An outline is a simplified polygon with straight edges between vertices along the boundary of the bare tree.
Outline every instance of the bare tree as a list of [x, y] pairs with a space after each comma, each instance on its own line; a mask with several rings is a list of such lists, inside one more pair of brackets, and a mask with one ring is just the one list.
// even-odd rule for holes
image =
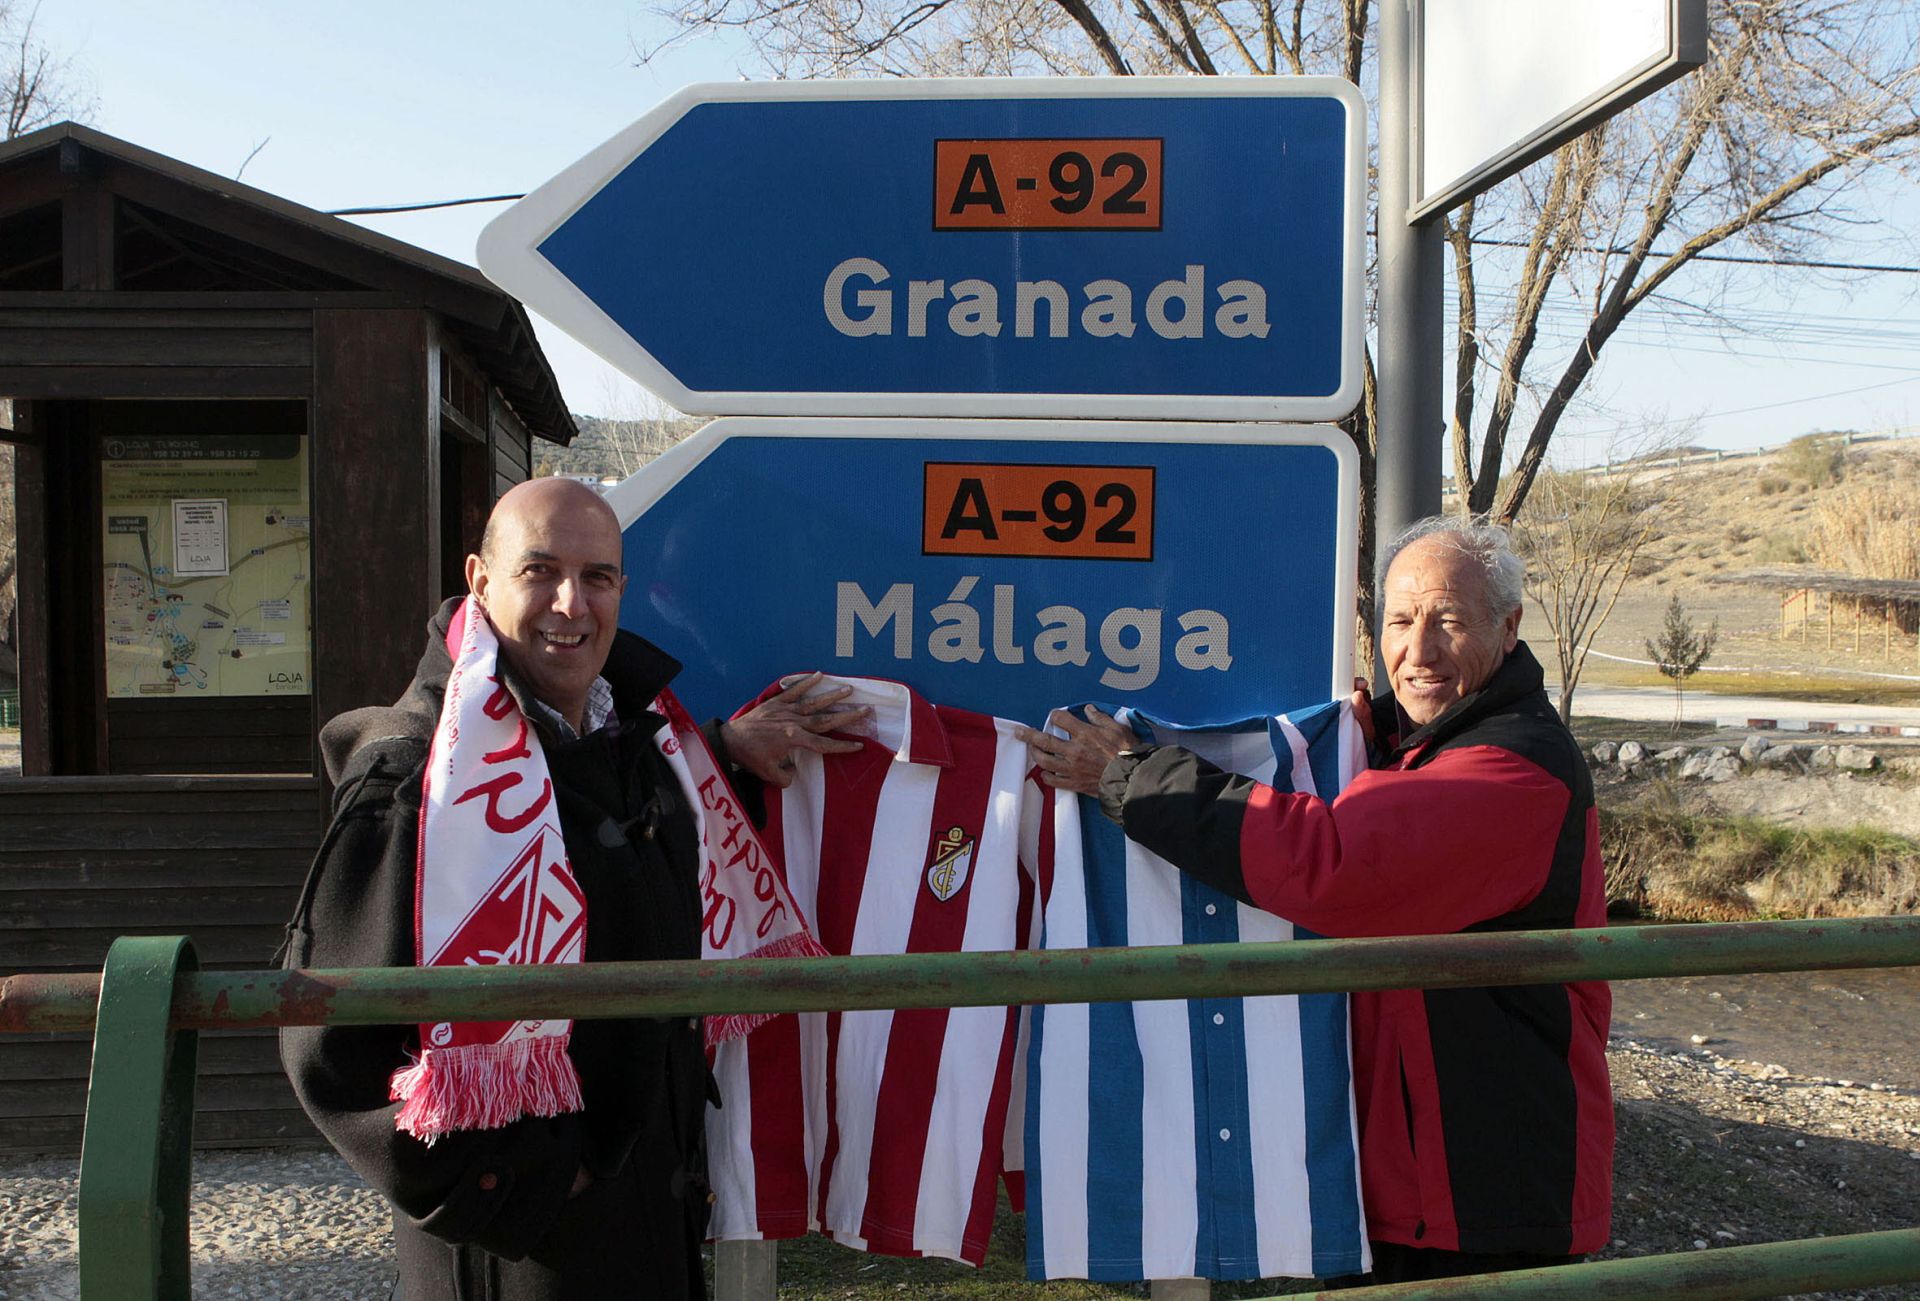
[[[1730, 285], [1718, 255], [1768, 260], [1810, 253], [1852, 236], [1848, 191], [1869, 169], [1912, 168], [1920, 150], [1920, 9], [1909, 0], [1712, 0], [1709, 64], [1457, 212], [1447, 221], [1458, 307], [1452, 425], [1459, 508], [1512, 521], [1526, 502], [1555, 434], [1596, 368], [1605, 345], [1635, 312], [1661, 312], [1728, 331], [1739, 326], [1718, 308]], [[1332, 74], [1366, 87], [1376, 78], [1369, 43], [1370, 0], [701, 0], [656, 9], [683, 36], [721, 28], [741, 32], [766, 68], [779, 75]], [[1343, 424], [1361, 454], [1361, 588], [1370, 580], [1375, 433], [1371, 364], [1365, 401]], [[1580, 323], [1571, 338], [1554, 326], [1571, 312]]]
[[58, 55], [43, 42], [36, 30], [39, 5], [26, 6], [18, 0], [0, 0], [0, 78], [4, 78], [8, 95], [3, 139], [11, 139], [63, 119], [87, 117], [95, 105], [84, 74], [71, 57]]
[[1571, 722], [1573, 697], [1595, 638], [1609, 618], [1643, 545], [1661, 529], [1667, 503], [1658, 483], [1634, 475], [1629, 464], [1616, 471], [1594, 472], [1546, 471], [1537, 476], [1527, 512], [1516, 523], [1517, 541], [1528, 562], [1526, 593], [1540, 608], [1555, 641], [1560, 684], [1558, 708], [1561, 720]]
[[[1485, 209], [1462, 208], [1448, 224], [1457, 268], [1471, 240], [1508, 253], [1512, 285], [1497, 363], [1470, 349], [1464, 325], [1458, 362], [1466, 384], [1481, 365], [1494, 373], [1495, 395], [1480, 430], [1477, 460], [1468, 421], [1455, 414], [1455, 466], [1466, 509], [1512, 520], [1525, 502], [1559, 424], [1597, 365], [1603, 348], [1633, 312], [1656, 307], [1717, 330], [1738, 330], [1737, 315], [1718, 311], [1727, 264], [1702, 260], [1722, 255], [1801, 260], [1847, 236], [1858, 215], [1848, 207], [1849, 187], [1871, 168], [1912, 170], [1920, 149], [1920, 10], [1905, 0], [1714, 0], [1709, 65], [1567, 147], [1524, 177], [1497, 221], [1484, 223]], [[1571, 347], [1545, 347], [1542, 320], [1577, 300], [1586, 319]], [[1455, 276], [1462, 321], [1473, 321], [1478, 276]], [[1524, 389], [1535, 410], [1530, 423], [1517, 420]]]
[[617, 474], [622, 478], [629, 476], [687, 437], [701, 422], [681, 415], [639, 386], [624, 380], [616, 382], [609, 378], [603, 386], [603, 416], [598, 431]]

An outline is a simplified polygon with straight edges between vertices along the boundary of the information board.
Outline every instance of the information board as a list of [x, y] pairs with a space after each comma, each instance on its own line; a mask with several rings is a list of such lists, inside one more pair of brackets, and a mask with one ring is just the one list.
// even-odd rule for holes
[[109, 698], [305, 695], [311, 692], [310, 578], [311, 530], [304, 438], [297, 435], [231, 436], [113, 437], [103, 443], [101, 467], [105, 685]]

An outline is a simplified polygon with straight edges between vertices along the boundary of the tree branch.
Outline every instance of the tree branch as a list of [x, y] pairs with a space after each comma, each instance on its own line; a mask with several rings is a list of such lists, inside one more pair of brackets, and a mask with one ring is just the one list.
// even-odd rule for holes
[[1181, 66], [1192, 72], [1199, 72], [1184, 46], [1163, 23], [1151, 7], [1148, 0], [1133, 0], [1135, 10], [1167, 50]]
[[1473, 201], [1468, 201], [1443, 223], [1444, 235], [1454, 255], [1457, 308], [1456, 343], [1456, 384], [1453, 403], [1452, 444], [1455, 487], [1463, 504], [1471, 499], [1473, 487], [1471, 431], [1479, 353], [1476, 292], [1472, 257]]
[[1251, 72], [1258, 74], [1270, 72], [1271, 68], [1264, 68], [1248, 47], [1238, 31], [1224, 15], [1217, 0], [1196, 0], [1207, 14], [1211, 17], [1232, 44]]
[[1182, 0], [1160, 0], [1163, 6], [1177, 23], [1187, 48], [1190, 53], [1191, 65], [1202, 74], [1210, 76], [1218, 75], [1218, 71], [1201, 41]]
[[1131, 75], [1131, 69], [1108, 31], [1084, 0], [1055, 0], [1061, 9], [1067, 13], [1086, 35], [1113, 75]]

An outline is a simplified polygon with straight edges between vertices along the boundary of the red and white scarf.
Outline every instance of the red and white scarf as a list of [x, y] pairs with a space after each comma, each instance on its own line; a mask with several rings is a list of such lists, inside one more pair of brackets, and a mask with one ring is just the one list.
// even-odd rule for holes
[[[587, 903], [569, 865], [550, 773], [540, 741], [499, 676], [498, 641], [478, 602], [470, 595], [451, 618], [446, 645], [454, 663], [428, 757], [419, 829], [415, 903], [415, 955], [420, 967], [577, 963], [584, 957]], [[500, 1127], [524, 1115], [551, 1116], [582, 1108], [579, 1079], [567, 1051], [572, 1021], [422, 1022], [419, 1055], [392, 1076], [391, 1097], [403, 1103], [395, 1127], [430, 1144], [445, 1132]], [[653, 708], [669, 721], [653, 738], [700, 817], [703, 957], [796, 956], [822, 952], [697, 728], [670, 692], [663, 692]], [[767, 1016], [707, 1018], [708, 1043], [746, 1033]]]
[[[790, 893], [778, 864], [745, 814], [699, 729], [671, 691], [663, 691], [652, 708], [669, 721], [655, 739], [699, 815], [701, 838], [702, 959], [822, 956], [828, 952], [813, 934]], [[774, 1017], [774, 1013], [730, 1013], [705, 1017], [705, 1036], [709, 1047], [748, 1033]]]

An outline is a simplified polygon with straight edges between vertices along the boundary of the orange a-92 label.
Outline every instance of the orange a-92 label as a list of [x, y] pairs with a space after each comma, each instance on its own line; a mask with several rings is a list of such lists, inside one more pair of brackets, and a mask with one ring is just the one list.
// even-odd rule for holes
[[1163, 142], [1160, 138], [941, 139], [935, 141], [933, 223], [935, 230], [1157, 230], [1161, 228]]
[[1152, 560], [1153, 554], [1155, 469], [1149, 466], [998, 464], [929, 462], [924, 465], [923, 554], [959, 556]]

